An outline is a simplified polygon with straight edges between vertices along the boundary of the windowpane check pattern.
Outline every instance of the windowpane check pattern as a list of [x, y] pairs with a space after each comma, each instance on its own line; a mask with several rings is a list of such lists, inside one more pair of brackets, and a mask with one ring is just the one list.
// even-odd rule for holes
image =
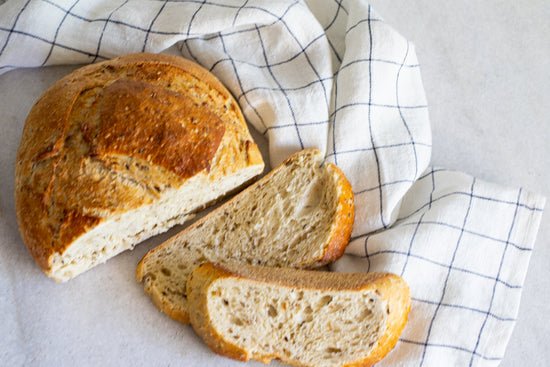
[[333, 265], [335, 271], [389, 271], [403, 276], [410, 286], [413, 302], [409, 323], [395, 349], [380, 366], [495, 366], [501, 360], [516, 319], [523, 283], [545, 200], [539, 196], [521, 189], [502, 187], [450, 170], [431, 167], [431, 135], [427, 106], [414, 46], [390, 27], [364, 0], [192, 0], [188, 1], [118, 0], [12, 0], [0, 5], [0, 74], [15, 68], [91, 63], [134, 52], [175, 53], [195, 61], [218, 76], [238, 100], [248, 122], [268, 139], [271, 164], [275, 165], [300, 148], [314, 147], [324, 150], [327, 161], [339, 165], [351, 181], [356, 199], [356, 220], [352, 240], [344, 257]]

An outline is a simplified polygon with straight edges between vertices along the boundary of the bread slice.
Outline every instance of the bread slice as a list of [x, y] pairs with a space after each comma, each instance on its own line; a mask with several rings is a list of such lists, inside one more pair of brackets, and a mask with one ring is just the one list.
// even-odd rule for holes
[[197, 333], [216, 354], [243, 361], [253, 359], [269, 364], [272, 357], [290, 365], [319, 367], [328, 366], [370, 366], [379, 361], [394, 347], [406, 324], [411, 303], [408, 285], [401, 277], [387, 273], [357, 273], [351, 274], [222, 263], [205, 263], [194, 270], [187, 283], [191, 324]]
[[264, 164], [259, 151], [250, 134], [237, 102], [214, 76], [198, 65], [180, 57], [158, 54], [139, 53], [124, 56], [78, 69], [51, 86], [34, 105], [26, 121], [17, 155], [15, 175], [15, 202], [19, 229], [32, 257], [49, 276], [60, 281], [65, 281], [150, 237], [191, 218], [193, 213], [251, 180], [263, 171]]
[[291, 156], [268, 174], [224, 204], [166, 242], [146, 254], [136, 269], [137, 280], [143, 282], [146, 293], [150, 295], [158, 308], [174, 319], [188, 324], [188, 310], [185, 286], [188, 276], [196, 266], [207, 261], [232, 261], [241, 263], [302, 268], [312, 268], [319, 267], [341, 257], [350, 239], [354, 217], [353, 193], [350, 185], [341, 170], [332, 164], [323, 164], [323, 154], [317, 149], [306, 149]]

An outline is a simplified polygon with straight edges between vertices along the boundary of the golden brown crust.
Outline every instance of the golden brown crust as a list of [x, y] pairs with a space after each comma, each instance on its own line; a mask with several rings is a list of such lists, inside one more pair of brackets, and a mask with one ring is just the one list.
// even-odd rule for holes
[[343, 254], [350, 240], [355, 217], [354, 195], [351, 185], [341, 170], [335, 165], [328, 163], [327, 167], [337, 179], [338, 190], [339, 194], [338, 198], [339, 202], [338, 207], [337, 216], [325, 255], [321, 262], [323, 264], [327, 264], [340, 258]]
[[371, 353], [362, 360], [345, 367], [349, 367], [372, 366], [380, 361], [394, 348], [408, 321], [408, 317], [411, 307], [411, 299], [408, 287], [398, 276], [392, 274], [390, 277], [382, 277], [376, 281], [376, 288], [381, 294], [382, 298], [387, 300], [388, 305], [387, 314], [386, 328], [385, 332], [379, 340], [377, 346], [371, 352]]
[[[354, 362], [342, 366], [348, 367], [371, 366], [383, 359], [394, 347], [407, 322], [411, 304], [410, 293], [407, 285], [401, 277], [388, 273], [356, 273], [350, 274], [254, 266], [237, 264], [205, 263], [194, 270], [187, 282], [187, 291], [189, 303], [191, 325], [212, 351], [220, 355], [242, 361], [253, 359], [268, 363], [278, 355], [255, 355], [233, 343], [218, 332], [211, 323], [206, 307], [209, 293], [209, 286], [219, 279], [224, 278], [234, 278], [236, 283], [240, 279], [252, 280], [261, 284], [266, 284], [297, 289], [310, 289], [326, 291], [358, 291], [365, 292], [371, 290], [375, 291], [387, 304], [386, 330], [374, 348], [369, 354]], [[286, 360], [284, 362], [296, 365], [292, 361]]]
[[[84, 123], [84, 139], [90, 144], [92, 156], [125, 155], [142, 159], [167, 169], [184, 178], [191, 177], [201, 171], [210, 169], [210, 165], [225, 132], [224, 123], [218, 116], [194, 103], [191, 99], [176, 92], [140, 81], [126, 80], [118, 80], [104, 88], [103, 105], [99, 122], [95, 129]], [[185, 156], [180, 152], [189, 152]], [[151, 95], [155, 98], [152, 104]]]
[[242, 361], [249, 360], [247, 353], [237, 346], [223, 341], [223, 336], [218, 333], [210, 324], [204, 311], [207, 305], [208, 288], [211, 283], [223, 276], [233, 276], [230, 272], [220, 267], [216, 269], [212, 263], [205, 263], [192, 272], [186, 283], [189, 305], [189, 321], [196, 332], [205, 342], [211, 350], [220, 355], [230, 358]]
[[[355, 216], [354, 196], [352, 186], [340, 168], [331, 163], [326, 163], [326, 168], [332, 175], [337, 185], [337, 190], [338, 194], [337, 198], [338, 202], [336, 214], [336, 218], [332, 226], [326, 249], [321, 258], [319, 258], [317, 263], [313, 264], [302, 264], [307, 268], [317, 268], [330, 263], [338, 259], [343, 255], [350, 240], [353, 228]], [[281, 165], [290, 165], [295, 156], [291, 156], [281, 163]], [[303, 149], [303, 151], [310, 151], [314, 154], [319, 151], [316, 149]]]
[[158, 54], [139, 53], [124, 56], [80, 68], [52, 85], [37, 101], [27, 117], [16, 159], [15, 182], [15, 205], [21, 235], [31, 255], [47, 274], [51, 270], [53, 254], [63, 254], [74, 240], [93, 227], [115, 215], [155, 202], [165, 188], [177, 188], [187, 179], [201, 173], [215, 179], [249, 166], [263, 163], [258, 149], [252, 140], [238, 104], [222, 84], [210, 73], [198, 65], [180, 57]]

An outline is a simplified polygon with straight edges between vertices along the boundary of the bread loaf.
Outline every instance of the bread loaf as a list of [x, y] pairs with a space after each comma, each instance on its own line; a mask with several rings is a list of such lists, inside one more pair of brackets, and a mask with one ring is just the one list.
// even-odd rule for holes
[[307, 149], [294, 154], [261, 179], [174, 237], [146, 254], [136, 269], [137, 280], [143, 282], [146, 293], [150, 295], [158, 308], [174, 319], [185, 323], [189, 323], [185, 286], [188, 276], [196, 266], [206, 261], [231, 261], [247, 264], [257, 264], [275, 266], [315, 268], [339, 258], [343, 253], [349, 241], [353, 225], [354, 215], [353, 193], [350, 184], [341, 171], [331, 163], [323, 164], [323, 154], [315, 149]]
[[187, 283], [191, 324], [197, 333], [215, 353], [242, 361], [253, 359], [266, 363], [275, 358], [292, 365], [317, 367], [354, 366], [370, 366], [379, 361], [394, 347], [406, 323], [411, 304], [409, 290], [403, 279], [396, 275], [384, 273], [350, 274], [233, 264], [218, 264], [206, 263], [194, 270]]
[[39, 98], [28, 115], [17, 154], [15, 174], [15, 204], [21, 236], [33, 258], [49, 276], [59, 281], [67, 280], [148, 238], [190, 218], [194, 212], [245, 183], [261, 173], [264, 165], [258, 149], [251, 137], [237, 102], [214, 76], [198, 65], [179, 57], [142, 53], [124, 56], [81, 68], [55, 83]]

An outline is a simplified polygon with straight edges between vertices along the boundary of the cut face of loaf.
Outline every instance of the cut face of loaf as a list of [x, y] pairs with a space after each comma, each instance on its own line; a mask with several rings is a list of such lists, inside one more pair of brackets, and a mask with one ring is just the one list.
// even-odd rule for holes
[[50, 277], [60, 281], [67, 280], [148, 238], [192, 217], [193, 213], [239, 187], [262, 172], [264, 165], [257, 146], [253, 142], [239, 107], [233, 97], [213, 75], [198, 65], [179, 57], [141, 53], [124, 56], [78, 69], [49, 88], [34, 105], [25, 124], [17, 156], [15, 178], [15, 198], [17, 217], [22, 238], [33, 258]]
[[158, 247], [150, 251], [141, 261], [136, 269], [137, 281], [143, 281], [145, 292], [150, 295], [158, 308], [169, 316], [181, 322], [188, 323], [188, 310], [185, 286], [188, 276], [195, 267], [206, 261], [232, 261], [237, 263], [300, 268], [315, 268], [335, 260], [342, 255], [349, 241], [354, 219], [353, 193], [349, 183], [341, 171], [334, 164], [322, 164], [323, 156], [319, 150], [307, 149], [294, 154], [267, 175], [206, 216]]
[[292, 365], [317, 367], [330, 366], [370, 366], [383, 358], [395, 345], [406, 323], [410, 306], [410, 296], [408, 288], [403, 279], [393, 274], [376, 273], [364, 274], [349, 274], [232, 264], [218, 264], [206, 263], [194, 270], [187, 283], [191, 324], [197, 333], [215, 353], [242, 361], [253, 359], [266, 363], [275, 358]]

